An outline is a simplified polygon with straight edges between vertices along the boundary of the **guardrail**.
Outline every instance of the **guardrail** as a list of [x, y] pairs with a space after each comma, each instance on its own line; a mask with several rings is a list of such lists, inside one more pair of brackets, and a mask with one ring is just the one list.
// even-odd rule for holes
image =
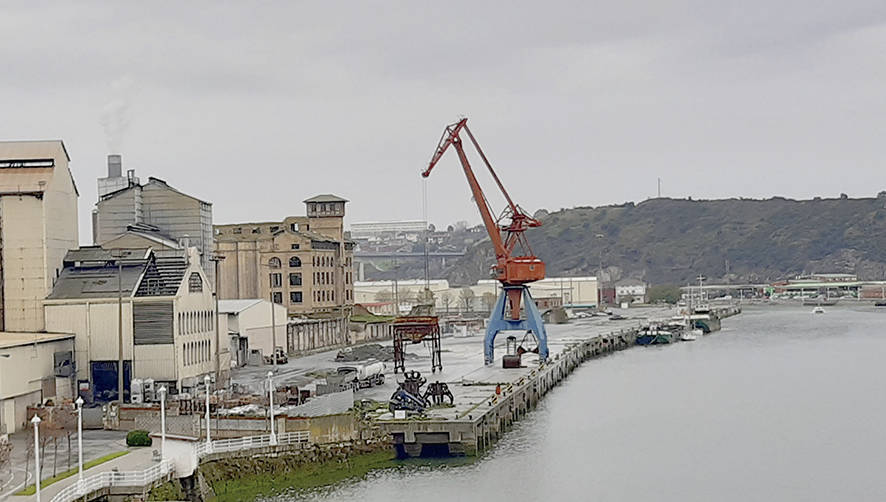
[[250, 449], [266, 447], [277, 445], [305, 444], [309, 442], [310, 438], [310, 431], [295, 431], [276, 435], [276, 442], [272, 442], [270, 435], [249, 436], [240, 438], [218, 440], [212, 441], [208, 446], [206, 442], [199, 442], [195, 447], [195, 453], [198, 459], [203, 457], [208, 454], [213, 453], [229, 452]]
[[172, 462], [165, 460], [143, 471], [107, 471], [84, 478], [82, 482], [77, 481], [59, 492], [52, 498], [50, 502], [72, 502], [87, 494], [106, 488], [117, 487], [144, 487], [170, 474], [173, 470]]

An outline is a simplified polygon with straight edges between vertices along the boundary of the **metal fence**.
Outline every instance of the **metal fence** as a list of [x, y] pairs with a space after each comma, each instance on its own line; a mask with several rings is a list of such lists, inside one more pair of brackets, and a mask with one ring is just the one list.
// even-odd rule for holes
[[218, 440], [212, 441], [209, 445], [205, 442], [201, 442], [195, 446], [195, 453], [198, 459], [210, 453], [215, 453], [228, 452], [273, 446], [280, 445], [307, 444], [310, 439], [310, 435], [309, 431], [296, 431], [294, 432], [281, 433], [276, 436], [276, 443], [272, 443], [270, 435], [249, 436], [240, 438]]
[[82, 483], [78, 481], [59, 492], [52, 498], [50, 502], [71, 502], [85, 495], [105, 488], [118, 487], [144, 487], [170, 474], [173, 470], [173, 463], [165, 460], [143, 471], [107, 471], [84, 478]]
[[[83, 479], [82, 483], [78, 481], [67, 487], [52, 497], [51, 502], [72, 502], [88, 494], [105, 488], [118, 487], [136, 487], [143, 488], [168, 475], [175, 469], [172, 461], [164, 460], [159, 463], [143, 471], [106, 471]], [[229, 452], [281, 445], [307, 444], [310, 439], [310, 431], [294, 431], [280, 434], [276, 436], [276, 441], [272, 442], [270, 435], [263, 435], [213, 441], [209, 444], [201, 442], [195, 446], [194, 453], [198, 460], [210, 453], [216, 453]]]

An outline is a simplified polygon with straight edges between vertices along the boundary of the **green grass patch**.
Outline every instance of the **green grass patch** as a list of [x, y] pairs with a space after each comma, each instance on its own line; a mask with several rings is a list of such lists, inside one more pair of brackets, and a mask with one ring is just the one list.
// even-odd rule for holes
[[344, 462], [334, 461], [301, 465], [296, 470], [278, 474], [264, 473], [236, 479], [228, 479], [211, 484], [218, 502], [253, 500], [259, 496], [265, 496], [292, 490], [298, 491], [312, 489], [337, 483], [346, 479], [362, 477], [374, 470], [394, 467], [398, 465], [393, 451], [386, 450], [354, 456]]
[[[96, 466], [117, 458], [127, 454], [130, 450], [123, 450], [106, 455], [84, 463], [84, 471]], [[78, 473], [78, 467], [65, 471], [54, 476], [41, 481], [41, 489], [54, 483], [72, 476]], [[32, 495], [36, 493], [36, 488], [35, 484], [31, 484], [13, 495], [22, 496]]]

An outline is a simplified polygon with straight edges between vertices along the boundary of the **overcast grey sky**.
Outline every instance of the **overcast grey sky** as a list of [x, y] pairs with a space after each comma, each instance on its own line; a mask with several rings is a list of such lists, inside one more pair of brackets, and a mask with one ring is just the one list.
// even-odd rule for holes
[[[581, 1], [559, 2], [167, 2], [6, 2], [0, 10], [0, 139], [62, 138], [66, 143], [80, 190], [81, 241], [89, 241], [89, 212], [96, 199], [96, 178], [105, 173], [105, 156], [113, 149], [143, 178], [153, 175], [184, 191], [213, 202], [216, 223], [276, 219], [303, 212], [302, 199], [330, 191], [351, 200], [349, 221], [422, 218], [421, 176], [444, 126], [464, 115], [515, 199], [528, 210], [639, 201], [655, 194], [657, 176], [662, 178], [664, 196], [702, 198], [837, 195], [867, 196], [885, 188], [884, 135], [886, 128], [886, 2], [880, 0], [814, 1]], [[451, 151], [428, 182], [430, 220], [439, 225], [461, 220], [479, 221], [456, 157]]]

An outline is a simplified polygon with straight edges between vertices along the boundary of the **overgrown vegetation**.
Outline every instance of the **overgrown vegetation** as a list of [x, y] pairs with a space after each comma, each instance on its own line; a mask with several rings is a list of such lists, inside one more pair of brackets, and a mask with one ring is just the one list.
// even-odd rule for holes
[[648, 301], [651, 303], [658, 303], [662, 302], [672, 304], [677, 303], [681, 298], [682, 292], [678, 286], [670, 285], [656, 285], [650, 287], [648, 291]]
[[386, 450], [350, 456], [345, 460], [333, 460], [317, 463], [302, 463], [294, 469], [280, 470], [263, 470], [259, 472], [241, 472], [237, 478], [230, 478], [225, 475], [220, 479], [215, 479], [219, 473], [212, 471], [212, 467], [208, 467], [205, 474], [212, 487], [218, 502], [254, 500], [257, 496], [269, 496], [283, 492], [300, 491], [330, 485], [349, 478], [362, 477], [373, 470], [393, 467], [397, 465], [392, 451]]

